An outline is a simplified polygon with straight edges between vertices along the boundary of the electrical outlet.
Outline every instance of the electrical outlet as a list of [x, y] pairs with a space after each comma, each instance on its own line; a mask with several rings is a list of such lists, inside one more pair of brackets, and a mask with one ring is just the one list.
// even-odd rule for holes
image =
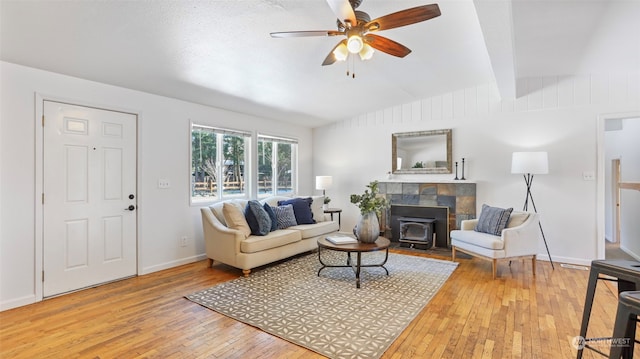
[[595, 179], [595, 172], [591, 171], [587, 171], [583, 172], [583, 180], [586, 181], [594, 181]]
[[181, 247], [186, 247], [187, 245], [187, 238], [188, 237], [184, 236], [180, 238], [179, 242]]
[[167, 179], [159, 179], [158, 182], [158, 188], [162, 189], [166, 189], [170, 187], [170, 181]]

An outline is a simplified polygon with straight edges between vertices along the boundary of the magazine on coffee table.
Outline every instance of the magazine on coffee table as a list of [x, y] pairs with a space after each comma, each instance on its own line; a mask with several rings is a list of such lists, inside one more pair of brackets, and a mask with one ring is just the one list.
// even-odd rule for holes
[[329, 236], [325, 237], [327, 241], [328, 241], [334, 244], [349, 244], [358, 243], [357, 239], [348, 236], [342, 235], [335, 235], [333, 236]]

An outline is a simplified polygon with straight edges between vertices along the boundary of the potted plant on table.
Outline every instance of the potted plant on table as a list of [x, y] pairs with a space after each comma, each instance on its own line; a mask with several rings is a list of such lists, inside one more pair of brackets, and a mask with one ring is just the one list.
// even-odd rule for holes
[[327, 196], [325, 196], [324, 199], [323, 205], [323, 209], [326, 210], [329, 208], [329, 204], [331, 200], [331, 198]]
[[372, 243], [376, 241], [379, 235], [380, 229], [378, 217], [378, 213], [387, 208], [389, 204], [385, 197], [378, 195], [378, 181], [373, 181], [366, 186], [367, 188], [362, 195], [351, 194], [350, 198], [350, 202], [358, 206], [361, 213], [361, 217], [354, 229], [354, 233], [359, 241], [366, 243]]

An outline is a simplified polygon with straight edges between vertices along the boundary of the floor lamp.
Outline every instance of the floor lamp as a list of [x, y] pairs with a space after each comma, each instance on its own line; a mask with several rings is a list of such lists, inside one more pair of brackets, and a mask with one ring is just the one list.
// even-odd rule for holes
[[[512, 157], [512, 165], [511, 172], [514, 174], [523, 174], [527, 189], [523, 209], [523, 211], [528, 211], [529, 200], [535, 213], [538, 213], [533, 198], [531, 190], [534, 174], [548, 174], [548, 156], [547, 152], [513, 152]], [[539, 226], [543, 239], [548, 256], [553, 269], [555, 269], [549, 250], [541, 223], [539, 221]]]

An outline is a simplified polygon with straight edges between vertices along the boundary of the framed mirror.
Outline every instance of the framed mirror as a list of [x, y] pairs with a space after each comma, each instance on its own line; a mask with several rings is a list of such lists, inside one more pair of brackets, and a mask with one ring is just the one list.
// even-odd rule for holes
[[421, 131], [398, 133], [392, 134], [392, 173], [397, 174], [443, 174], [452, 173], [452, 129], [442, 129], [440, 130]]

